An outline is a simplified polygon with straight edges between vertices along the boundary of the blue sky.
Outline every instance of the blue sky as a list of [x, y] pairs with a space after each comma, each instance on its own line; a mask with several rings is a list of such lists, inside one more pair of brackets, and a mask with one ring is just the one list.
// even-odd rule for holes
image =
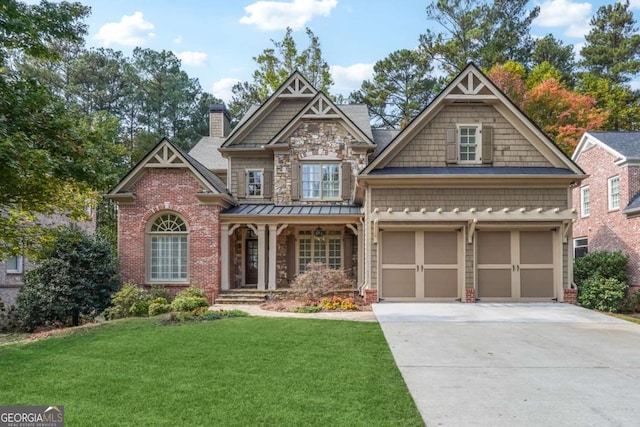
[[[135, 46], [172, 51], [183, 61], [183, 67], [191, 77], [198, 77], [203, 88], [226, 101], [230, 100], [230, 89], [234, 82], [250, 80], [255, 66], [252, 58], [273, 45], [270, 40], [281, 40], [287, 26], [292, 27], [299, 47], [303, 48], [308, 44], [304, 28], [309, 26], [320, 39], [323, 55], [331, 67], [335, 84], [331, 92], [346, 94], [359, 87], [362, 80], [371, 77], [373, 64], [395, 50], [417, 47], [419, 37], [430, 25], [435, 29], [435, 23], [427, 21], [425, 9], [430, 0], [279, 0], [265, 1], [243, 0], [79, 0], [93, 9], [87, 21], [89, 25], [88, 46], [105, 47], [121, 50], [128, 56]], [[579, 49], [589, 28], [588, 22], [600, 6], [612, 1], [543, 0], [529, 3], [541, 6], [541, 13], [532, 26], [533, 36], [543, 36], [550, 33]], [[630, 0], [636, 19], [640, 16], [640, 0]]]

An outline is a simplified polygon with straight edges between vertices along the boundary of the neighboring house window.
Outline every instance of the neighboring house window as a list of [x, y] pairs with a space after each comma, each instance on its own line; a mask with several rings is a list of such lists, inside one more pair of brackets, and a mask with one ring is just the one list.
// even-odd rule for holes
[[340, 231], [334, 230], [324, 230], [319, 227], [314, 230], [303, 230], [299, 232], [298, 266], [298, 270], [300, 274], [305, 272], [309, 263], [318, 263], [323, 264], [331, 269], [342, 269], [342, 235]]
[[19, 274], [23, 273], [23, 257], [21, 256], [15, 256], [8, 258], [6, 262], [6, 272], [8, 273], [15, 274]]
[[480, 161], [481, 146], [480, 127], [476, 125], [458, 125], [458, 150], [460, 163], [479, 163]]
[[263, 174], [262, 170], [247, 170], [247, 196], [252, 197], [261, 197], [263, 194]]
[[581, 215], [582, 217], [586, 217], [590, 215], [590, 199], [589, 186], [585, 186], [581, 187]]
[[574, 239], [574, 258], [576, 259], [581, 257], [587, 254], [588, 252], [588, 238], [578, 238]]
[[619, 186], [619, 175], [608, 179], [608, 206], [609, 210], [619, 209], [620, 201], [619, 195], [620, 197]]
[[340, 197], [340, 163], [310, 163], [301, 165], [302, 177], [302, 197], [305, 199], [336, 199]]
[[187, 281], [187, 244], [188, 232], [186, 224], [178, 215], [172, 214], [163, 214], [154, 221], [149, 230], [149, 245], [150, 249], [149, 264], [149, 279], [152, 281]]

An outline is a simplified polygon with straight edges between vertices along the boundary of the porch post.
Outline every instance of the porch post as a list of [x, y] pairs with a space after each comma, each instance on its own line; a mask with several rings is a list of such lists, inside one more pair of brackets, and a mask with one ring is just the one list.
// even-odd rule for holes
[[230, 240], [229, 231], [229, 226], [226, 224], [221, 224], [220, 248], [221, 262], [221, 290], [229, 290], [230, 286], [229, 279], [229, 238]]
[[276, 290], [276, 269], [277, 247], [277, 224], [268, 224], [269, 236], [269, 255], [268, 260], [269, 264], [268, 273], [268, 290]]
[[364, 266], [365, 262], [364, 257], [364, 227], [358, 222], [356, 225], [358, 232], [357, 236], [358, 248], [358, 254], [357, 258], [358, 262], [357, 273], [357, 285], [360, 286], [364, 281]]
[[258, 281], [257, 286], [258, 290], [266, 290], [265, 281], [266, 265], [265, 261], [266, 255], [265, 251], [266, 247], [265, 230], [265, 224], [257, 224], [258, 250]]

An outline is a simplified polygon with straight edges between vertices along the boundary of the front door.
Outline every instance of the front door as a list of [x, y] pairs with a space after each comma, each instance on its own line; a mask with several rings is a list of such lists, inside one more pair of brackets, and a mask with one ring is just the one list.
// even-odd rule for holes
[[245, 285], [257, 285], [258, 273], [258, 241], [255, 239], [247, 239], [245, 242]]

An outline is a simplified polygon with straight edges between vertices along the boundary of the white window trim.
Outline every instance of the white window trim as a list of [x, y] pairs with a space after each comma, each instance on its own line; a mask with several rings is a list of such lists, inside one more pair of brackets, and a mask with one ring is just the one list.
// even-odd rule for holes
[[[607, 198], [608, 202], [608, 210], [612, 211], [615, 210], [619, 210], [620, 206], [620, 182], [619, 175], [615, 175], [617, 176], [610, 177], [607, 182], [608, 196]], [[614, 180], [617, 180], [618, 187], [617, 190], [617, 206], [613, 206], [613, 199], [612, 184]]]
[[[314, 244], [313, 240], [316, 236], [314, 234], [315, 228], [303, 227], [305, 228], [298, 228], [296, 231], [296, 275], [301, 274], [300, 267], [300, 239], [310, 237], [312, 241], [311, 252], [311, 257], [313, 260], [314, 248]], [[328, 227], [324, 227], [320, 226], [325, 232], [326, 237], [328, 231], [337, 231], [341, 234], [335, 234], [331, 236], [339, 236], [340, 240], [340, 265], [339, 270], [344, 270], [344, 231], [340, 228]], [[302, 231], [311, 231], [310, 235], [301, 234]], [[329, 259], [329, 255], [327, 251], [327, 263]], [[328, 268], [328, 264], [324, 265]]]
[[[145, 234], [145, 241], [146, 245], [145, 250], [145, 275], [148, 283], [159, 284], [188, 283], [190, 279], [190, 228], [183, 216], [175, 212], [170, 212], [164, 211], [151, 218], [146, 227]], [[178, 234], [183, 234], [187, 237], [186, 244], [186, 278], [174, 279], [152, 278], [151, 264], [152, 248], [152, 238], [155, 236], [160, 236], [175, 235]], [[153, 224], [161, 217], [168, 214], [178, 216], [185, 224], [187, 229], [186, 232], [164, 233], [151, 231]]]
[[[589, 217], [590, 215], [590, 189], [589, 185], [585, 185], [580, 188], [580, 204], [581, 208], [580, 211], [581, 217]], [[585, 192], [586, 192], [588, 200], [588, 205], [585, 205]], [[585, 206], [587, 206], [587, 209], [585, 209]]]
[[[333, 159], [326, 161], [318, 161], [300, 162], [300, 187], [301, 195], [300, 199], [310, 201], [341, 201], [342, 199], [340, 195], [342, 187], [342, 169], [340, 161], [334, 160]], [[309, 165], [320, 165], [320, 197], [304, 197], [304, 175], [302, 171], [304, 166], [308, 166]], [[323, 197], [322, 182], [322, 165], [333, 165], [337, 166], [338, 172], [338, 197]]]
[[[461, 123], [456, 125], [456, 140], [458, 156], [458, 164], [482, 164], [482, 123], [471, 123], [467, 124]], [[461, 128], [476, 128], [476, 159], [472, 161], [468, 160], [461, 160]]]
[[9, 274], [22, 274], [23, 272], [24, 266], [23, 261], [23, 257], [19, 255], [15, 256], [17, 260], [16, 265], [17, 263], [17, 268], [15, 269], [9, 269], [7, 265], [6, 273]]
[[[576, 259], [575, 255], [577, 247], [578, 248], [587, 248], [587, 254], [588, 252], [588, 238], [586, 237], [581, 237], [577, 238], [574, 238], [573, 243], [573, 255], [574, 259]], [[582, 240], [586, 241], [586, 245], [582, 245], [578, 246], [577, 243], [578, 241], [582, 241]]]
[[[245, 191], [245, 198], [260, 198], [264, 197], [264, 169], [248, 169], [244, 172], [246, 173], [245, 186], [246, 186]], [[250, 172], [259, 172], [261, 178], [260, 189], [260, 195], [250, 195], [249, 189], [250, 183]]]

